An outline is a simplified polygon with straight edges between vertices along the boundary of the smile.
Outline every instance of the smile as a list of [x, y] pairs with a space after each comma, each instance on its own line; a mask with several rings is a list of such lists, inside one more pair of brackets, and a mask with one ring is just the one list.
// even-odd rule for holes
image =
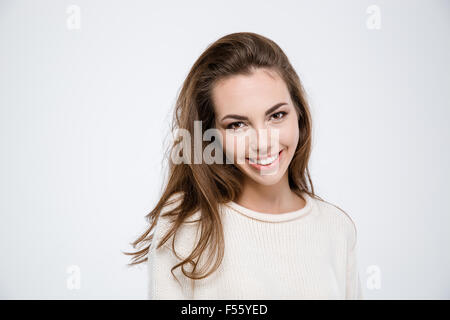
[[256, 168], [259, 169], [272, 167], [276, 165], [277, 164], [279, 160], [283, 150], [280, 151], [280, 152], [273, 156], [262, 159], [256, 159], [247, 158], [248, 162], [251, 166]]

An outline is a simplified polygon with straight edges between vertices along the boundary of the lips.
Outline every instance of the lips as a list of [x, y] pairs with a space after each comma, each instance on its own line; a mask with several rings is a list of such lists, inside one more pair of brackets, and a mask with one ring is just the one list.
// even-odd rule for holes
[[251, 166], [256, 169], [261, 170], [266, 170], [274, 167], [279, 163], [281, 158], [283, 154], [284, 149], [283, 149], [274, 157], [270, 157], [254, 162], [248, 158], [246, 158], [246, 162]]
[[266, 157], [261, 159], [254, 159], [250, 158], [248, 159], [251, 163], [256, 164], [264, 165], [268, 165], [275, 161], [278, 158], [279, 154], [279, 153], [275, 155], [270, 157]]

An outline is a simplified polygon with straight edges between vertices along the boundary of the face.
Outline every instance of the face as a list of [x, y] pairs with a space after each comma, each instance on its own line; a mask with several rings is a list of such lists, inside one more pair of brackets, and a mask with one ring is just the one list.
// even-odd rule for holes
[[236, 75], [218, 82], [213, 89], [212, 93], [216, 117], [215, 125], [221, 134], [223, 148], [228, 159], [232, 159], [233, 163], [243, 172], [246, 178], [263, 185], [272, 185], [277, 183], [283, 178], [287, 178], [288, 168], [297, 146], [299, 138], [298, 116], [286, 85], [276, 72], [268, 69], [258, 68], [251, 76], [241, 75]]

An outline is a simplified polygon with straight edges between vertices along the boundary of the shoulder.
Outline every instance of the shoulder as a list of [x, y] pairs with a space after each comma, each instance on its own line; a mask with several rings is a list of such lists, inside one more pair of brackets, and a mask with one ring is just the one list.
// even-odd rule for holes
[[341, 233], [343, 233], [351, 247], [355, 246], [357, 239], [357, 229], [356, 224], [350, 213], [344, 210], [335, 204], [331, 203], [327, 201], [318, 199], [314, 199], [317, 205], [318, 209], [321, 213], [322, 218], [333, 227], [333, 228]]
[[[172, 244], [174, 244], [176, 252], [182, 256], [187, 257], [187, 254], [191, 252], [194, 247], [198, 234], [198, 223], [195, 223], [195, 220], [199, 220], [201, 216], [199, 209], [190, 217], [184, 220], [181, 225], [177, 228], [176, 232], [170, 236], [163, 246], [172, 250]], [[183, 201], [184, 193], [178, 192], [171, 195], [164, 205], [157, 219], [157, 221], [152, 242], [159, 245], [159, 242], [170, 232], [173, 227], [178, 215], [183, 209], [181, 206]], [[176, 215], [166, 215], [166, 214], [176, 209]]]

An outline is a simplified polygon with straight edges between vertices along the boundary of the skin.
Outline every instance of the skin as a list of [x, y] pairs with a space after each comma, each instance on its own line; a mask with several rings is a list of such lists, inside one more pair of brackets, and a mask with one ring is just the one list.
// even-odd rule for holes
[[[283, 213], [298, 210], [305, 206], [305, 200], [290, 190], [288, 179], [288, 168], [294, 154], [299, 139], [298, 116], [285, 82], [272, 70], [264, 68], [258, 68], [251, 76], [237, 75], [221, 80], [214, 86], [212, 95], [215, 112], [215, 127], [221, 132], [221, 140], [224, 151], [234, 163], [244, 174], [243, 191], [235, 202], [252, 210], [265, 213]], [[276, 154], [283, 149], [277, 166], [270, 171], [261, 171], [252, 167], [246, 158], [255, 158]], [[266, 115], [266, 111], [279, 103], [287, 103]], [[233, 117], [222, 119], [228, 115], [237, 115], [249, 118], [244, 120]], [[237, 152], [242, 149], [242, 153]]]

